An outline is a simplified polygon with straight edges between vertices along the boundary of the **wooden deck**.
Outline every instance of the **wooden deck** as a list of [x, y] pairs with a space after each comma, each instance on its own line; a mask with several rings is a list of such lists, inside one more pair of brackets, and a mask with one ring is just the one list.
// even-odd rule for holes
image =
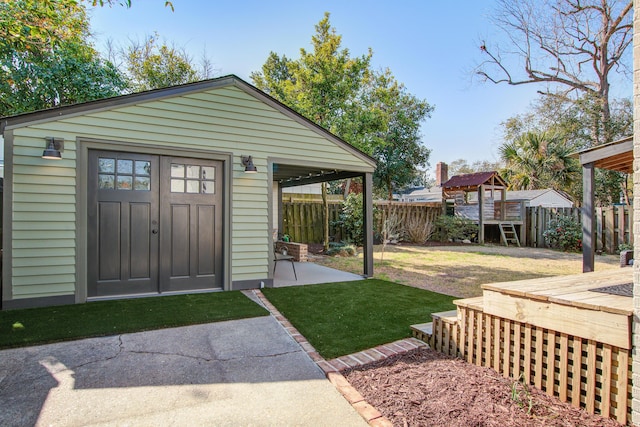
[[492, 368], [503, 375], [536, 387], [574, 406], [615, 419], [624, 425], [630, 419], [631, 387], [633, 297], [592, 291], [597, 288], [631, 284], [633, 280], [633, 268], [624, 268], [573, 275], [541, 278], [483, 285], [483, 296], [453, 301], [457, 306], [457, 313], [434, 313], [430, 331], [414, 328], [414, 336], [424, 339], [436, 350], [465, 359], [470, 363]]
[[584, 338], [591, 339], [627, 349], [631, 349], [631, 321], [633, 314], [633, 298], [592, 291], [597, 288], [633, 283], [633, 268], [618, 269], [572, 275], [482, 285], [483, 293], [483, 311], [488, 314], [541, 327]]

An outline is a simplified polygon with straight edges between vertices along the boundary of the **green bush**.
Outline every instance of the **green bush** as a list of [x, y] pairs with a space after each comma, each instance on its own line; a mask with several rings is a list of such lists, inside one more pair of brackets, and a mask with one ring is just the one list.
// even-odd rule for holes
[[362, 245], [364, 239], [363, 232], [364, 217], [363, 216], [363, 198], [361, 194], [350, 193], [344, 202], [342, 208], [339, 218], [334, 224], [343, 228], [346, 235], [344, 240], [351, 242], [356, 245]]
[[634, 245], [629, 243], [620, 243], [617, 249], [617, 254], [620, 254], [622, 251], [627, 250], [634, 250]]
[[549, 247], [565, 251], [576, 252], [582, 252], [582, 226], [576, 219], [571, 216], [564, 215], [560, 215], [550, 221], [547, 229], [543, 234], [546, 242]]
[[454, 216], [440, 215], [435, 222], [435, 227], [437, 228], [440, 241], [447, 241], [472, 240], [477, 237], [478, 229], [478, 225], [470, 219]]
[[345, 257], [349, 256], [353, 256], [356, 254], [356, 250], [355, 246], [346, 242], [329, 242], [329, 248], [326, 252], [326, 255], [331, 256], [341, 256]]

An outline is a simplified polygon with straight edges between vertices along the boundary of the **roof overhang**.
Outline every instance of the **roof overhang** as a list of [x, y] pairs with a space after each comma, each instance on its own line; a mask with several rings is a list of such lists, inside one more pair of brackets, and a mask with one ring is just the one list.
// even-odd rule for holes
[[573, 154], [579, 158], [581, 165], [592, 164], [597, 168], [611, 170], [626, 173], [633, 173], [633, 137], [629, 137], [624, 139], [607, 144], [590, 148]]
[[282, 188], [293, 187], [350, 178], [360, 177], [367, 173], [372, 173], [375, 168], [363, 166], [343, 165], [327, 163], [311, 163], [301, 164], [297, 161], [294, 165], [290, 159], [270, 159], [273, 181], [278, 182]]

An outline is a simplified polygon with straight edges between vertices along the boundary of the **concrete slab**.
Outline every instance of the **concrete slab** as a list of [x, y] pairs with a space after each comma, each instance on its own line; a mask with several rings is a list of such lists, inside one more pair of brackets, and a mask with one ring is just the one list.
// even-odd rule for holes
[[259, 426], [268, 425], [355, 426], [367, 424], [339, 393], [301, 348], [272, 317], [257, 318], [169, 329], [33, 347], [0, 351], [0, 426], [50, 425], [61, 426], [142, 426], [173, 425]]
[[362, 280], [363, 276], [330, 268], [311, 262], [296, 262], [295, 267], [297, 275], [297, 281], [294, 277], [293, 269], [289, 263], [283, 263], [277, 267], [274, 277], [274, 287], [298, 286], [312, 284], [340, 282], [347, 281]]

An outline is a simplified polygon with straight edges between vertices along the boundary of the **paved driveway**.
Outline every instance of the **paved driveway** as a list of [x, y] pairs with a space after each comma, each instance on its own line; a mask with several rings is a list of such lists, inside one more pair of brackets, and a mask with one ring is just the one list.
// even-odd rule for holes
[[365, 422], [338, 392], [300, 347], [271, 316], [200, 325], [0, 351], [0, 425], [5, 426], [167, 426], [267, 426], [366, 426]]

